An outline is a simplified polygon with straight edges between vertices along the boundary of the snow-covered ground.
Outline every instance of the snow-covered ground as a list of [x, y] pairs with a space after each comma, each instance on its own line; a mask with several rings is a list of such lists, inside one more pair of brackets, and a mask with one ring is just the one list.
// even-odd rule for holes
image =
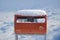
[[[0, 12], [0, 40], [15, 40], [14, 27], [14, 16], [15, 12]], [[59, 36], [60, 38], [60, 9], [56, 9], [58, 10], [52, 10], [54, 11], [48, 10], [46, 10], [47, 14], [47, 38], [45, 39], [50, 40], [60, 40]], [[20, 34], [19, 39], [24, 40], [40, 40], [40, 38], [43, 40], [40, 36], [41, 35], [21, 35]], [[42, 35], [42, 37], [43, 37], [43, 36]]]

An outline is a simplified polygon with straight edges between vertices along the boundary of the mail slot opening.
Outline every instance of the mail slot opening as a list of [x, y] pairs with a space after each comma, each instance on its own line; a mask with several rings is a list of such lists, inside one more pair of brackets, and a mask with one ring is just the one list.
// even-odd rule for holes
[[44, 23], [45, 22], [45, 18], [17, 18], [16, 22], [19, 23]]

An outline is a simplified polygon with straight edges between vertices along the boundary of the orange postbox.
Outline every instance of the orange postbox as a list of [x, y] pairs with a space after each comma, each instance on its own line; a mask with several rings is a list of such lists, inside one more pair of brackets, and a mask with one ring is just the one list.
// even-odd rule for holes
[[22, 16], [24, 15], [15, 14], [14, 19], [14, 30], [16, 34], [37, 34], [46, 35], [47, 23], [46, 15], [45, 15], [39, 16], [41, 15], [35, 16], [27, 16], [29, 15], [25, 16], [26, 15]]

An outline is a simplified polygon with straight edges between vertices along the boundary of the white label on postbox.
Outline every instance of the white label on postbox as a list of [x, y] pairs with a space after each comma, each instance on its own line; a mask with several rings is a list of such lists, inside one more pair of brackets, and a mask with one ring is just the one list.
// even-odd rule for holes
[[37, 19], [32, 19], [35, 21], [31, 22], [31, 19], [30, 21], [26, 21], [29, 19], [17, 19], [17, 21], [15, 22], [19, 23], [44, 23], [45, 22], [45, 18], [35, 18]]
[[44, 23], [45, 21], [45, 19], [43, 18], [38, 18], [37, 21], [39, 23]]

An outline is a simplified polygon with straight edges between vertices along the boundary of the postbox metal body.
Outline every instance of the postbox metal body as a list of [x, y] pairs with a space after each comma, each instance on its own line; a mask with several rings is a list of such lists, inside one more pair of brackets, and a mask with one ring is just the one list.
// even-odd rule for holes
[[[15, 34], [36, 34], [45, 35], [45, 40], [46, 40], [46, 34], [47, 26], [47, 22], [46, 15], [40, 16], [24, 16], [16, 14], [15, 13], [14, 20], [14, 28]], [[43, 23], [36, 21], [39, 19], [41, 19], [44, 18], [44, 22], [41, 22]], [[19, 22], [17, 21], [20, 20]], [[24, 20], [25, 20], [25, 21], [24, 22]]]

